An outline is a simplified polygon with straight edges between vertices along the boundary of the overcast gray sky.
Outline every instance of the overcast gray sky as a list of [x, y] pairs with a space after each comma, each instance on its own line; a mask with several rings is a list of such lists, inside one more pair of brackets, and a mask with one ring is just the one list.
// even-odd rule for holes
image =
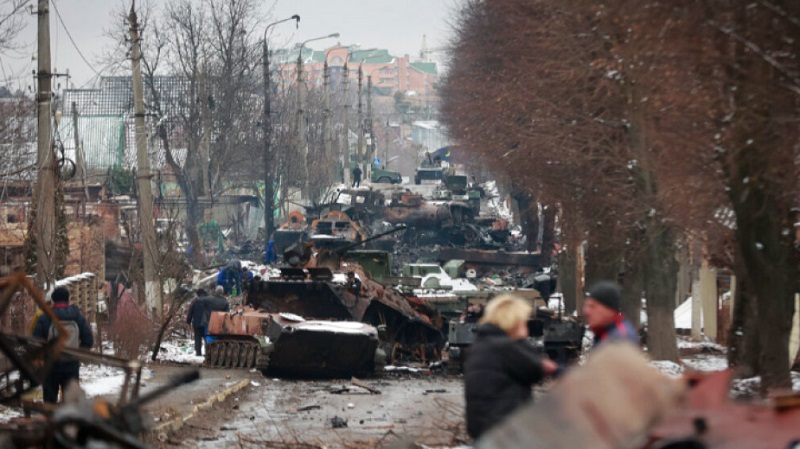
[[[292, 43], [337, 32], [342, 34], [338, 41], [345, 45], [359, 43], [366, 48], [385, 48], [397, 55], [409, 54], [413, 58], [418, 56], [423, 35], [427, 35], [428, 49], [444, 46], [450, 36], [450, 20], [458, 0], [264, 0], [262, 13], [270, 13], [273, 21], [297, 14], [301, 16], [300, 28], [296, 30], [292, 24], [276, 26], [272, 41], [276, 43]], [[130, 0], [52, 0], [77, 46], [96, 71], [101, 69], [98, 59], [104, 49], [110, 45], [103, 31], [114, 26], [111, 12], [121, 4], [130, 5]], [[25, 15], [26, 26], [18, 38], [18, 50], [0, 54], [0, 86], [9, 84], [12, 89], [25, 89], [32, 84], [31, 71], [36, 66], [31, 57], [35, 54], [36, 21], [34, 16]], [[83, 61], [67, 35], [55, 12], [51, 10], [51, 34], [53, 66], [62, 72], [69, 68], [74, 86], [82, 86], [95, 76], [95, 72]], [[336, 40], [311, 43], [312, 48], [321, 48], [334, 44]], [[157, 5], [170, 0], [152, 0]]]

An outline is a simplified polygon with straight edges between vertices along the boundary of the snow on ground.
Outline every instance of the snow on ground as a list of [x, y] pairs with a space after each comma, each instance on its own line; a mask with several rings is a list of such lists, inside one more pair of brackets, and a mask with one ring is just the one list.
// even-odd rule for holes
[[111, 395], [119, 392], [124, 382], [125, 375], [122, 369], [99, 365], [85, 364], [81, 366], [80, 377], [80, 386], [86, 393], [88, 397]]
[[687, 339], [679, 338], [677, 344], [679, 349], [699, 349], [708, 352], [713, 352], [726, 353], [726, 348], [718, 344], [714, 343], [706, 337], [703, 341], [697, 342]]
[[196, 355], [194, 349], [194, 342], [190, 339], [177, 339], [166, 342], [162, 342], [158, 356], [158, 360], [184, 364], [201, 365], [204, 361], [204, 357]]
[[720, 371], [728, 368], [727, 356], [723, 355], [705, 355], [696, 357], [681, 359], [687, 369], [706, 372], [713, 371]]

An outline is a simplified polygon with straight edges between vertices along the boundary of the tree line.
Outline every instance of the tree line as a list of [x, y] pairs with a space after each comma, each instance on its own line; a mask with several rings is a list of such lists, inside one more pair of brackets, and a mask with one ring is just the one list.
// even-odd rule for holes
[[[730, 338], [730, 363], [749, 375], [761, 375], [763, 390], [790, 385], [789, 339], [800, 270], [798, 242], [800, 158], [800, 4], [791, 1], [677, 0], [671, 2], [615, 0], [600, 3], [587, 0], [468, 0], [458, 12], [448, 77], [442, 88], [442, 117], [456, 141], [494, 171], [508, 176], [515, 188], [558, 210], [562, 245], [567, 250], [586, 244], [586, 283], [601, 279], [618, 279], [623, 287], [626, 313], [637, 316], [641, 297], [648, 301], [648, 349], [654, 358], [677, 360], [673, 315], [679, 266], [675, 255], [687, 249], [736, 274], [736, 299]], [[574, 252], [564, 251], [561, 264]]]

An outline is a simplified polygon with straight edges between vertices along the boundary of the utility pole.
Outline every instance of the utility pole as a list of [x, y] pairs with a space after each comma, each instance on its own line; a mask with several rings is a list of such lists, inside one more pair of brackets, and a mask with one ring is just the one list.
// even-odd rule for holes
[[323, 72], [324, 102], [324, 119], [323, 124], [324, 128], [323, 133], [325, 157], [325, 160], [330, 160], [332, 155], [331, 117], [332, 113], [330, 103], [330, 70], [326, 59], [324, 63]]
[[303, 90], [304, 86], [303, 73], [302, 46], [301, 45], [297, 61], [297, 85], [296, 92], [297, 110], [296, 117], [298, 154], [300, 155], [301, 169], [300, 175], [302, 180], [301, 199], [306, 199], [309, 197], [308, 166], [308, 155], [306, 139], [306, 132], [303, 99]]
[[363, 164], [364, 148], [363, 149], [364, 141], [364, 125], [362, 101], [362, 95], [363, 75], [362, 66], [360, 63], [358, 73], [358, 103], [357, 107], [358, 125], [357, 154], [357, 159], [356, 164], [362, 164], [362, 172], [365, 179], [367, 176], [366, 168]]
[[200, 146], [200, 160], [202, 196], [206, 196], [210, 195], [211, 190], [209, 165], [210, 157], [211, 114], [208, 98], [206, 83], [206, 66], [203, 62], [199, 76], [199, 92], [200, 100], [201, 124], [202, 128]]
[[55, 283], [55, 206], [56, 168], [52, 137], [51, 122], [52, 75], [51, 68], [49, 16], [49, 0], [39, 0], [37, 12], [38, 16], [38, 31], [37, 110], [38, 129], [37, 142], [37, 179], [34, 188], [33, 202], [35, 209], [33, 236], [28, 237], [35, 239], [36, 272], [35, 277], [36, 283], [40, 288], [47, 289]]
[[305, 123], [304, 108], [304, 92], [305, 84], [303, 78], [303, 61], [302, 56], [304, 46], [308, 43], [314, 41], [331, 38], [338, 38], [340, 33], [333, 33], [329, 35], [314, 38], [303, 41], [299, 47], [297, 63], [297, 112], [298, 152], [301, 156], [301, 160], [302, 170], [301, 174], [303, 181], [303, 189], [301, 198], [308, 199], [310, 194], [309, 187], [309, 176], [308, 167], [310, 164], [308, 157], [307, 131]]
[[81, 146], [78, 125], [78, 114], [76, 102], [71, 102], [71, 109], [73, 120], [73, 133], [76, 157], [77, 173], [83, 183], [85, 196], [87, 203], [89, 200], [89, 194], [86, 175], [86, 168], [83, 150]]
[[[366, 146], [367, 144], [365, 162], [370, 172], [372, 169], [372, 160], [374, 156], [374, 152], [375, 138], [373, 134], [372, 123], [372, 103], [371, 99], [372, 83], [371, 73], [367, 78], [367, 118], [364, 125], [367, 134], [366, 139]], [[366, 169], [363, 173], [367, 173]]]
[[344, 138], [343, 139], [344, 148], [342, 153], [344, 158], [343, 167], [343, 179], [345, 184], [349, 186], [351, 185], [351, 161], [349, 139], [349, 111], [350, 107], [349, 94], [349, 71], [346, 59], [343, 68], [343, 87], [345, 98], [344, 108], [343, 127]]
[[153, 215], [153, 198], [150, 176], [150, 165], [147, 147], [147, 138], [145, 126], [145, 113], [143, 93], [143, 84], [141, 72], [141, 49], [138, 24], [134, 0], [129, 15], [130, 33], [132, 45], [132, 76], [134, 100], [135, 136], [137, 155], [137, 183], [140, 226], [144, 265], [145, 295], [148, 313], [155, 317], [160, 319], [162, 312], [161, 286], [158, 277], [157, 269], [159, 257]]
[[265, 99], [264, 104], [263, 130], [264, 146], [263, 162], [264, 178], [264, 210], [265, 232], [265, 256], [267, 246], [274, 227], [274, 214], [273, 210], [274, 200], [274, 188], [273, 184], [274, 180], [270, 173], [275, 171], [271, 166], [272, 161], [271, 156], [272, 120], [271, 113], [271, 78], [267, 33], [272, 26], [291, 20], [295, 20], [296, 27], [299, 27], [300, 15], [294, 15], [289, 18], [280, 20], [269, 24], [265, 27], [262, 48], [263, 53], [262, 57], [264, 85], [264, 95]]

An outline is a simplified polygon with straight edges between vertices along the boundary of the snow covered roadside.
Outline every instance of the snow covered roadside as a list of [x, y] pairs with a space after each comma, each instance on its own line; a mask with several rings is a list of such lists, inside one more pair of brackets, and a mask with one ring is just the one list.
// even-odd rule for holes
[[198, 366], [202, 365], [204, 361], [204, 357], [196, 355], [194, 349], [194, 342], [190, 339], [177, 339], [172, 341], [162, 342], [161, 344], [157, 360], [161, 361]]

